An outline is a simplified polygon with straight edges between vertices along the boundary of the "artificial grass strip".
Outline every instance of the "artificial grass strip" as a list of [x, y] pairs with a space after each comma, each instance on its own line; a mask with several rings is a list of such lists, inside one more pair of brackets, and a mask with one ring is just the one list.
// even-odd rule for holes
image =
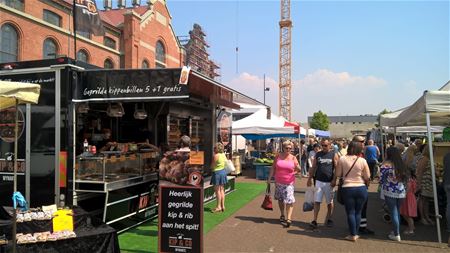
[[[263, 192], [266, 187], [266, 183], [236, 183], [235, 187], [235, 191], [227, 195], [225, 204], [226, 208], [226, 211], [222, 213], [211, 213], [210, 210], [214, 208], [217, 203], [214, 201], [209, 203], [204, 206], [204, 213], [203, 226], [204, 234], [208, 233], [209, 231], [229, 217], [234, 213]], [[133, 229], [120, 235], [119, 236], [119, 244], [122, 252], [127, 253], [142, 253], [157, 252], [158, 234], [158, 220], [155, 219]]]

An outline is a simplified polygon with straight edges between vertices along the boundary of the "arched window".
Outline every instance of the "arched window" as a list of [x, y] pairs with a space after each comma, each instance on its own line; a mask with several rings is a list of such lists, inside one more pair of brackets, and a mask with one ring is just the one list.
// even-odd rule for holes
[[164, 68], [166, 67], [165, 60], [165, 49], [163, 44], [161, 41], [157, 41], [156, 46], [156, 68]]
[[53, 39], [49, 38], [48, 37], [45, 41], [44, 39], [43, 48], [43, 59], [49, 59], [56, 58], [56, 57], [58, 53], [58, 48], [56, 43]]
[[104, 45], [110, 48], [115, 49], [116, 49], [116, 44], [115, 40], [111, 39], [113, 38], [107, 37], [105, 35], [104, 40]]
[[112, 69], [114, 68], [114, 64], [110, 59], [106, 59], [104, 62], [104, 68], [107, 69]]
[[7, 62], [11, 62], [18, 61], [18, 34], [17, 30], [11, 25], [9, 24], [5, 24], [1, 27], [0, 32], [0, 63]]
[[89, 58], [88, 53], [84, 50], [79, 50], [77, 54], [77, 60], [82, 61], [87, 63], [89, 62]]
[[142, 68], [144, 69], [148, 69], [149, 68], [149, 64], [147, 60], [144, 60], [142, 63]]
[[24, 9], [24, 0], [0, 0], [0, 3], [13, 8], [18, 10], [23, 11]]

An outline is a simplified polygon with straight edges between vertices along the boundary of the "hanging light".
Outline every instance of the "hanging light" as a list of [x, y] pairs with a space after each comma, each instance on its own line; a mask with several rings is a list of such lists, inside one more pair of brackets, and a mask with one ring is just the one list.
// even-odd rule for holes
[[135, 107], [134, 118], [137, 119], [142, 120], [147, 118], [147, 116], [148, 116], [146, 111], [144, 107], [144, 104], [142, 104], [142, 108], [140, 109], [138, 108], [138, 104], [136, 104]]
[[78, 106], [77, 111], [78, 113], [83, 114], [88, 113], [88, 112], [90, 108], [89, 109], [89, 104], [87, 103], [80, 103]]
[[125, 113], [124, 109], [121, 103], [117, 103], [113, 104], [109, 104], [107, 110], [107, 115], [110, 117], [121, 117], [126, 114]]

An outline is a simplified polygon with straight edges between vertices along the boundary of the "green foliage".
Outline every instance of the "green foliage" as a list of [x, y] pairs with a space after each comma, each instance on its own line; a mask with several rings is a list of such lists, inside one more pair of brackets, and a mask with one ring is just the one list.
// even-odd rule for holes
[[330, 122], [326, 114], [322, 112], [319, 110], [318, 112], [314, 113], [310, 124], [310, 127], [315, 129], [327, 131], [329, 128]]
[[391, 111], [390, 111], [385, 108], [385, 109], [378, 114], [377, 120], [378, 124], [374, 124], [378, 127], [380, 124], [380, 116], [384, 114], [391, 113]]

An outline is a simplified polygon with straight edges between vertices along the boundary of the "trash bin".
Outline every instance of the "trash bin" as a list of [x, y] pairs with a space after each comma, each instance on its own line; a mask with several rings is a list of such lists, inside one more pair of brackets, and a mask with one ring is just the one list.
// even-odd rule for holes
[[233, 164], [235, 168], [235, 171], [231, 174], [236, 175], [240, 175], [241, 173], [241, 165], [240, 156], [238, 155], [234, 155], [232, 158]]

